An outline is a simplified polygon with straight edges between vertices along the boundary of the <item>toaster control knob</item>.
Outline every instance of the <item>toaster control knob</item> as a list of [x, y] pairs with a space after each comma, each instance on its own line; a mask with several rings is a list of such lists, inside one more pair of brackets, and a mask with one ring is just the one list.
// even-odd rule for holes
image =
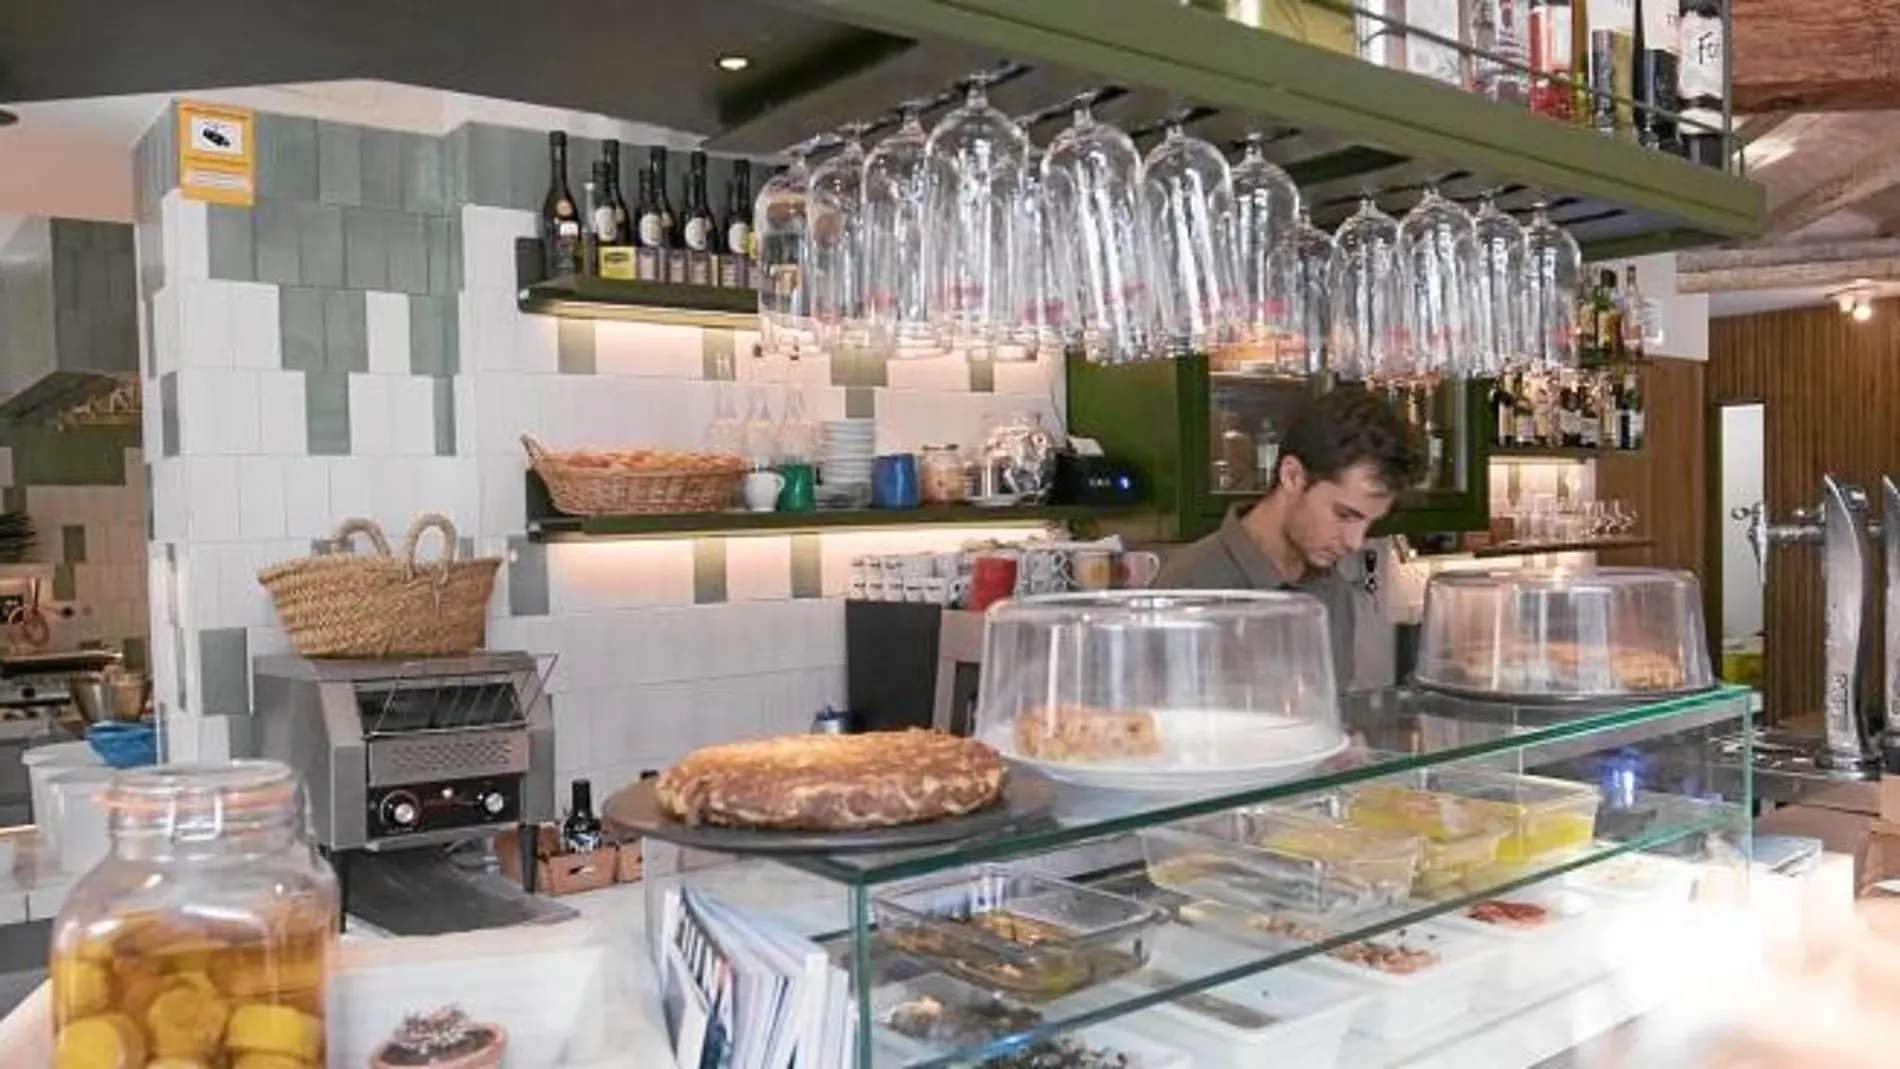
[[420, 817], [420, 806], [414, 796], [404, 790], [385, 796], [380, 807], [381, 815], [386, 825], [400, 829], [414, 828]]
[[489, 791], [482, 796], [481, 803], [486, 812], [492, 815], [499, 815], [506, 809], [507, 799], [500, 791]]

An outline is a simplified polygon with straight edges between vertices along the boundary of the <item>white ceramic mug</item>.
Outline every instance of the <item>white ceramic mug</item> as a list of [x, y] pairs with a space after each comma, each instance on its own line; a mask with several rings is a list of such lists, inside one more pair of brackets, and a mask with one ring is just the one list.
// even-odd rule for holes
[[1132, 551], [1118, 554], [1116, 558], [1116, 580], [1123, 588], [1138, 589], [1149, 587], [1161, 570], [1161, 558], [1153, 552]]
[[753, 512], [770, 512], [776, 509], [778, 498], [785, 485], [784, 476], [772, 471], [754, 471], [745, 476], [742, 488], [742, 496], [747, 508]]

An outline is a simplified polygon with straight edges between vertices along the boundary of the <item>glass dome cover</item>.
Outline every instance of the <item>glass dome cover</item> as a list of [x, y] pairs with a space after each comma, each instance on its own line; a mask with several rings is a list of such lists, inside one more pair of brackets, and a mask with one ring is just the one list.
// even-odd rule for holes
[[1705, 638], [1698, 582], [1690, 573], [1663, 569], [1608, 567], [1601, 568], [1457, 572], [1434, 575], [1427, 587], [1416, 683], [1426, 688], [1479, 697], [1531, 701], [1574, 701], [1652, 698], [1704, 690], [1714, 684]]
[[1119, 591], [1035, 597], [1001, 603], [989, 610], [976, 717], [978, 736], [1009, 758], [1059, 779], [1087, 786], [1176, 793], [1199, 793], [1270, 783], [1305, 771], [1344, 748], [1324, 606], [1306, 595], [1280, 592]]

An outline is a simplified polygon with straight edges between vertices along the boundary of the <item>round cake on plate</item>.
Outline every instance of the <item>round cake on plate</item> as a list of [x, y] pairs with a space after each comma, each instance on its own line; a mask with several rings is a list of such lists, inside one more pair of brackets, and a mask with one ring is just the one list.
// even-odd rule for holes
[[689, 825], [815, 831], [892, 827], [973, 813], [997, 801], [1007, 772], [1002, 758], [987, 745], [971, 739], [915, 730], [844, 735], [799, 735], [716, 745], [695, 750], [660, 776], [655, 789], [661, 808], [671, 817]]

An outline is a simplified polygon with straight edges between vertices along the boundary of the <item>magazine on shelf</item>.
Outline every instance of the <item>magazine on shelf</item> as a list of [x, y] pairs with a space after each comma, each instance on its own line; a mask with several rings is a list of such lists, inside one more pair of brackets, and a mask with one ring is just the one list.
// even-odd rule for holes
[[825, 949], [773, 919], [739, 909], [692, 888], [669, 888], [662, 909], [662, 992], [665, 1020], [673, 1046], [676, 1069], [834, 1069], [854, 1021], [848, 974], [833, 964]]

